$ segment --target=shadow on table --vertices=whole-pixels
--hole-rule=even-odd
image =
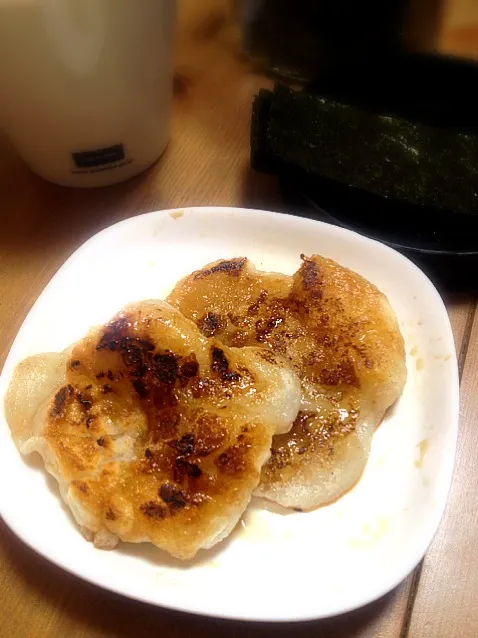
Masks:
[[[242,188],[237,205],[248,208],[255,208],[261,210],[271,210],[279,212],[286,212],[287,208],[280,191],[277,177],[263,174],[253,170],[247,166],[244,170],[242,181]]]
[[[10,618],[11,627],[21,622],[27,627],[42,620],[38,610],[53,609],[61,610],[62,617],[56,619],[55,635],[84,636],[91,638],[113,636],[117,638],[150,638],[157,635],[166,638],[192,636],[196,638],[218,638],[224,636],[240,638],[261,638],[272,633],[278,638],[310,636],[329,638],[350,638],[359,634],[364,636],[373,635],[373,626],[377,617],[392,609],[397,592],[393,592],[378,601],[352,613],[327,620],[284,624],[234,622],[207,618],[165,610],[126,599],[83,582],[64,572],[40,557],[20,542],[4,525],[0,522],[0,556],[6,573],[6,567],[17,576],[15,587],[18,596],[25,591],[25,606],[17,609],[22,618]],[[285,586],[297,586],[292,583],[285,583]],[[257,576],[251,570],[251,578]],[[46,631],[43,635],[53,635]],[[44,622],[50,622],[47,616]]]
[[[71,252],[83,242],[98,231],[114,223],[136,214],[147,212],[161,207],[156,189],[151,187],[150,181],[160,180],[161,166],[156,165],[141,175],[114,186],[87,189],[67,188],[49,183],[33,174],[4,138],[0,138],[0,248],[30,251],[41,245],[43,251],[48,246],[63,247]]]

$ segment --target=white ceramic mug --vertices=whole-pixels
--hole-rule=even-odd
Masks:
[[[169,137],[172,90],[172,50],[176,0],[0,0],[0,123],[20,154],[34,172],[48,180],[62,185],[83,187],[100,186],[119,182],[138,174],[155,162],[165,149]]]

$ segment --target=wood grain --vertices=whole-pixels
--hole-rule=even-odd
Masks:
[[[248,168],[250,106],[254,92],[271,81],[253,72],[237,53],[237,37],[229,19],[228,0],[182,0],[179,23],[172,140],[163,158],[144,175],[118,186],[88,191],[75,191],[48,184],[31,174],[5,140],[0,140],[0,368],[21,322],[39,293],[63,261],[88,237],[114,222],[150,210],[194,204],[242,205],[279,210],[285,208],[275,179],[253,173]],[[478,567],[470,540],[477,541],[478,524],[472,509],[478,476],[473,464],[473,445],[477,445],[472,423],[478,389],[478,329],[472,297],[448,295],[445,299],[451,317],[457,348],[463,368],[463,419],[455,483],[446,517],[422,570],[380,601],[340,618],[291,626],[251,625],[187,616],[135,603],[82,582],[43,560],[17,540],[4,524],[0,524],[0,638],[103,638],[190,637],[259,637],[268,632],[280,637],[370,638],[398,638],[408,632],[409,636],[452,636],[455,626],[467,637],[467,623],[455,624],[455,616],[472,617],[472,601],[478,590]],[[464,570],[459,578],[454,565]]]
[[[409,638],[424,638],[431,636],[438,638],[475,638],[478,634],[478,524],[476,497],[478,493],[478,465],[476,458],[478,446],[478,316],[475,311],[462,380],[461,419],[454,478],[445,515],[437,535],[424,561],[419,588],[411,618]]]
[[[454,55],[462,56],[473,59],[478,59],[478,39],[477,35],[478,15],[478,3],[474,0],[443,0],[442,26],[439,41],[439,48],[441,52]]]
[[[159,635],[165,638],[218,638],[231,635],[238,638],[261,638],[266,633],[272,633],[279,638],[305,638],[311,636],[332,638],[367,637],[386,638],[399,635],[400,625],[397,603],[402,597],[396,594],[347,616],[325,621],[287,625],[253,624],[215,620],[176,613],[133,602],[79,581],[47,563],[24,546],[3,526],[0,530],[0,593],[2,597],[2,617],[10,620],[0,626],[0,637],[5,638],[55,638],[66,636],[70,638],[146,638]]]

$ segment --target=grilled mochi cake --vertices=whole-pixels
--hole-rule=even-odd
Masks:
[[[28,358],[18,365],[6,397],[6,414],[14,440],[22,453],[39,452],[48,471],[57,479],[62,497],[87,538],[100,548],[113,548],[119,541],[150,542],[180,559],[191,559],[200,548],[210,548],[229,534],[244,511],[260,478],[261,468],[270,456],[272,436],[289,430],[300,408],[300,380],[282,358],[257,347],[236,349],[201,335],[196,325],[163,301],[147,301],[125,307],[109,324],[92,330],[86,337],[61,354],[49,353]]]
[[[291,432],[274,436],[271,457],[262,470],[261,482],[255,493],[287,507],[309,510],[334,500],[355,484],[366,465],[373,434],[388,407],[400,396],[406,379],[404,344],[394,312],[384,294],[364,278],[331,260],[316,255],[309,258],[302,256],[302,264],[293,277],[257,271],[247,258],[224,260],[210,264],[183,279],[170,294],[168,301],[196,323],[204,335],[216,338],[229,347],[260,346],[271,354],[285,356],[301,379],[302,393],[301,408]]]

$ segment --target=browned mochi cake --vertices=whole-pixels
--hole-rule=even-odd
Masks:
[[[269,457],[273,433],[288,431],[300,406],[300,381],[280,356],[270,356],[259,348],[232,349],[201,334],[195,325],[163,301],[147,301],[127,307],[108,324],[95,330],[64,353],[39,355],[25,360],[17,368],[6,398],[6,416],[21,453],[40,452],[48,471],[58,480],[61,494],[85,534],[97,547],[114,547],[118,540],[137,542],[149,541],[180,559],[192,558],[200,548],[208,548],[224,538],[235,526],[260,479],[261,466]]]
[[[300,377],[302,386],[301,410],[291,431],[274,437],[271,458],[263,468],[261,482],[255,494],[274,500],[284,506],[307,510],[334,500],[356,483],[365,467],[374,430],[388,408],[401,394],[406,378],[404,345],[395,315],[385,295],[364,278],[331,260],[318,256],[302,257],[302,264],[293,277],[257,271],[247,259],[241,258],[217,262],[189,275],[176,286],[167,300],[198,325],[203,334],[213,337],[230,346],[261,346],[288,359]]]

